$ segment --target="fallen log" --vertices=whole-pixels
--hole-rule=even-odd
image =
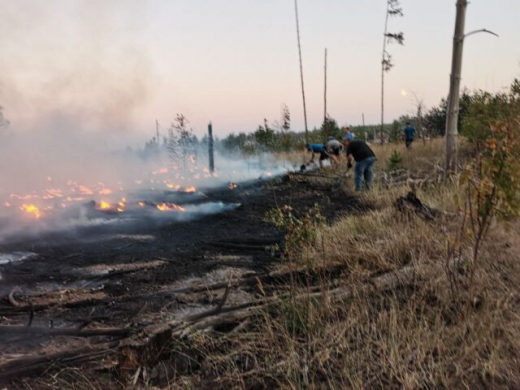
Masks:
[[[253,245],[241,244],[226,242],[205,242],[205,244],[212,246],[230,249],[239,249],[252,250],[256,250],[265,251],[268,246],[262,245]]]
[[[95,298],[88,298],[71,302],[60,302],[40,304],[31,306],[29,305],[0,309],[0,316],[9,316],[31,312],[38,312],[47,310],[53,308],[74,308],[97,305],[110,304],[142,299],[151,299],[160,297],[169,298],[174,298],[176,295],[196,293],[207,291],[214,291],[226,288],[230,282],[219,282],[213,284],[162,291],[137,295],[128,295],[117,297]],[[257,285],[259,281],[263,283],[269,283],[274,285],[284,283],[291,277],[297,280],[304,280],[309,275],[309,271],[303,267],[299,269],[261,275],[255,275],[242,278],[230,283],[230,287],[234,288]],[[318,275],[322,274],[333,275],[343,271],[347,268],[345,264],[333,264],[315,270],[314,274]]]
[[[8,383],[14,378],[19,378],[34,375],[42,372],[48,370],[49,366],[63,367],[95,360],[116,351],[119,344],[117,341],[108,343],[93,345],[76,349],[64,351],[48,355],[35,357],[29,357],[13,360],[0,366],[0,383]]]
[[[373,293],[379,293],[413,284],[416,280],[418,275],[414,266],[407,266],[396,272],[388,273],[374,278],[366,283],[355,286],[343,286],[324,291],[310,293],[306,292],[292,296],[288,294],[249,302],[231,307],[221,308],[218,314],[208,311],[206,316],[200,314],[191,318],[187,317],[188,326],[185,324],[176,326],[173,330],[173,335],[178,335],[186,332],[186,328],[191,327],[194,329],[203,330],[217,327],[221,327],[227,324],[244,320],[279,303],[281,300],[289,298],[296,301],[327,298],[332,303],[337,303],[351,298],[355,295],[367,295]]]
[[[36,327],[20,326],[0,325],[0,335],[30,335],[53,336],[66,336],[83,337],[106,336],[126,337],[136,331],[129,328],[119,328],[93,329],[89,330],[70,328],[58,328]]]

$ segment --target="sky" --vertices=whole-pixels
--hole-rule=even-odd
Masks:
[[[255,130],[266,118],[270,121],[279,120],[282,103],[286,104],[291,112],[293,130],[303,130],[303,114],[295,23],[294,2],[289,0],[0,0],[0,103],[14,133],[43,132],[55,125],[69,131],[87,131],[130,142],[154,136],[156,118],[163,133],[179,112],[186,116],[200,137],[211,120],[217,135]],[[324,70],[324,49],[328,48],[328,113],[342,125],[360,125],[363,113],[367,124],[378,123],[380,116],[380,68],[386,0],[298,0],[309,128],[319,127],[323,118]],[[428,107],[436,106],[448,90],[456,0],[401,0],[404,17],[389,19],[389,32],[404,32],[405,46],[391,44],[388,49],[396,65],[386,76],[386,120],[414,112],[417,97]],[[486,34],[473,35],[465,41],[462,84],[470,89],[503,90],[520,74],[520,28],[516,19],[520,12],[520,0],[472,0],[467,9],[466,32],[485,27],[499,34],[499,38]]]

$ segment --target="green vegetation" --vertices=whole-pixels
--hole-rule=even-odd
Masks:
[[[394,150],[391,155],[388,161],[389,161],[389,169],[392,170],[396,169],[397,168],[401,165],[403,159],[401,153],[400,153],[396,150]]]

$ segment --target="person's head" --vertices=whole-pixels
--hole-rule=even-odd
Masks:
[[[407,121],[406,124],[407,126],[411,126],[411,122],[409,121]]]
[[[347,126],[343,128],[343,130],[344,134],[348,134],[351,133],[350,128]]]
[[[305,147],[307,151],[311,151],[311,148],[309,143],[306,143]]]

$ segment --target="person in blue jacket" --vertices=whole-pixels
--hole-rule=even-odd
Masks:
[[[323,161],[328,159],[329,155],[324,144],[306,144],[306,150],[312,154],[310,162],[313,163],[315,154],[319,154],[319,164],[320,168],[323,168]]]
[[[416,127],[412,126],[410,122],[407,122],[405,128],[403,129],[405,144],[408,149],[411,148],[413,142],[415,137],[416,131]]]

